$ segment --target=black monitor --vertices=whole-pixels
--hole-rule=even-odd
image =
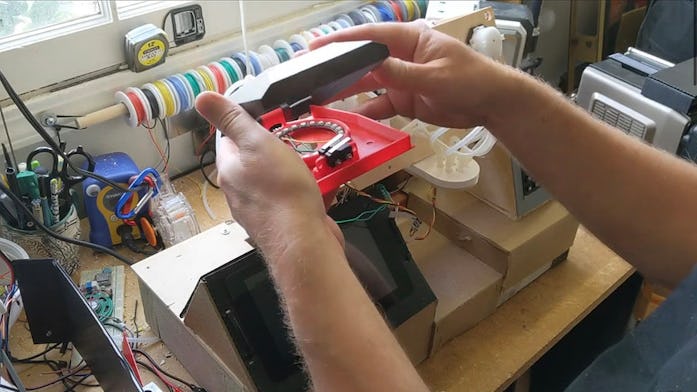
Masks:
[[[277,293],[263,259],[255,249],[201,278],[208,289],[215,305],[257,389],[266,392],[307,390],[307,376],[304,371],[301,360],[290,338]],[[346,241],[347,256],[352,268],[374,302],[380,309],[394,329],[435,300],[435,296],[416,266],[396,225],[386,209],[366,221],[341,224]],[[329,214],[336,220],[347,219],[375,207],[375,203],[366,198],[359,198],[334,208]]]
[[[78,288],[56,260],[46,259],[14,260],[13,267],[21,293],[34,344],[72,342],[105,391],[142,392],[142,388],[134,373],[116,345],[80,292]]]

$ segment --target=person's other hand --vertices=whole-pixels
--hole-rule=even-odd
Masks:
[[[326,225],[343,245],[343,238],[337,225],[326,215],[324,203],[315,180],[307,167],[298,155],[249,116],[243,108],[221,95],[213,92],[204,92],[196,99],[196,107],[198,112],[227,137],[221,138],[216,160],[218,172],[218,182],[225,195],[233,216],[245,229],[253,240],[261,246],[268,241],[274,242],[278,237],[278,230],[295,230],[301,225]]]
[[[356,109],[357,113],[376,119],[388,118],[397,114],[412,118],[417,118],[432,124],[456,128],[462,128],[486,124],[490,113],[495,109],[496,96],[503,78],[497,77],[507,72],[505,67],[483,56],[456,39],[431,29],[422,20],[408,23],[390,23],[366,24],[335,32],[312,40],[309,48],[314,49],[333,42],[367,40],[383,43],[389,48],[391,57],[347,90],[341,93],[339,97],[347,97],[358,93],[387,88],[387,93],[364,103]]]

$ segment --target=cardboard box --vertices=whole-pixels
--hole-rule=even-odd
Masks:
[[[435,229],[504,276],[499,301],[504,302],[557,262],[566,258],[566,254],[573,243],[579,224],[558,202],[552,201],[542,206],[522,219],[514,221],[494,210],[465,191],[437,189]],[[409,194],[408,206],[427,222],[431,219],[432,208],[431,201],[431,186],[419,178],[412,178],[405,189]]]
[[[247,234],[237,223],[227,222],[214,227],[190,239],[165,250],[134,265],[133,269],[139,278],[140,288],[146,319],[154,334],[158,335],[177,358],[201,386],[210,391],[257,391],[256,386],[235,344],[227,331],[226,323],[221,317],[205,284],[201,283],[202,277],[244,255],[253,249],[247,241]],[[415,364],[425,359],[429,354],[433,320],[436,309],[435,300],[400,324],[393,332],[409,357]]]
[[[153,333],[160,337],[179,361],[197,381],[198,384],[210,391],[246,391],[250,382],[246,373],[235,372],[234,361],[228,357],[233,353],[223,353],[219,356],[212,343],[204,341],[199,333],[184,324],[183,314],[202,276],[227,263],[232,259],[251,250],[252,246],[246,242],[247,234],[239,225],[232,223],[223,223],[134,265],[133,270],[138,276],[145,317]],[[225,339],[228,334],[220,332],[220,339]]]
[[[431,347],[431,356],[447,342],[463,333],[491,314],[496,308],[503,276],[455,244],[436,231],[432,231],[426,239],[419,241],[412,241],[407,244],[412,255],[438,300],[434,323],[434,332]],[[408,238],[409,223],[399,226],[404,236]]]
[[[493,149],[484,156],[474,158],[480,168],[480,173],[478,183],[467,191],[470,193],[512,219],[519,219],[530,213],[550,200],[550,196],[546,190],[538,185],[526,172],[501,143],[496,143]]]

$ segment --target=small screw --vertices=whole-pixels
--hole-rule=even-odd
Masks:
[[[53,336],[52,335],[52,331],[50,330],[48,330],[45,335],[47,337]]]
[[[225,235],[226,235],[230,234],[230,230],[229,230],[226,228],[222,230],[222,234]]]

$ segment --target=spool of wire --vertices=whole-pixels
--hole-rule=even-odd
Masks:
[[[215,85],[213,80],[214,76],[212,75],[208,69],[203,66],[196,67],[196,71],[200,76],[204,82],[206,92],[207,91],[217,91],[217,89]]]
[[[381,18],[383,22],[396,21],[400,20],[396,16],[394,11],[388,1],[381,1],[374,4],[380,13]]]
[[[123,104],[127,108],[128,114],[126,118],[127,123],[130,127],[134,128],[138,126],[138,115],[134,105],[127,95],[121,91],[117,91],[114,96],[116,101]]]
[[[364,16],[363,12],[362,12],[358,10],[354,10],[348,13],[348,15],[352,21],[354,26],[355,25],[359,25],[367,23],[369,23],[368,19]]]
[[[154,119],[159,118],[159,105],[157,101],[157,99],[151,90],[143,88],[141,88],[141,90],[147,99],[148,102],[150,107],[151,113],[151,117]]]
[[[293,48],[295,52],[302,50],[305,50],[309,48],[308,42],[303,35],[299,34],[294,34],[289,38],[289,42],[290,44]],[[296,47],[300,47],[297,50]]]
[[[164,84],[161,80],[157,80],[152,83],[157,89],[163,99],[165,109],[163,114],[168,117],[174,115],[175,111],[175,105],[174,100],[170,92],[165,83]]]
[[[230,82],[229,85],[230,85],[240,79],[239,78],[237,74],[237,73],[234,68],[230,63],[223,59],[221,59],[216,62],[219,64],[223,67],[228,77]]]
[[[242,76],[241,79],[244,79],[245,76],[250,73],[246,68],[246,57],[244,54],[237,52],[238,53],[234,53],[231,57],[233,60],[238,66],[242,72]]]
[[[152,120],[150,107],[145,96],[141,90],[133,87],[126,88],[127,95],[133,100],[135,98],[134,105],[138,114],[138,124],[145,122],[149,122]]]
[[[349,15],[345,14],[340,14],[336,19],[335,21],[341,25],[343,26],[341,27],[347,28],[355,25],[354,22]]]
[[[157,88],[151,83],[146,83],[140,88],[144,91],[150,91],[155,98],[157,104],[158,110],[158,118],[164,119],[166,115],[166,108],[163,97]]]
[[[236,75],[236,80],[233,81],[233,84],[240,80],[242,80],[245,76],[244,72],[240,68],[238,63],[234,59],[227,57],[225,57],[220,60],[220,62],[229,65],[234,71]]]
[[[189,97],[185,86],[182,81],[173,76],[171,76],[164,79],[169,82],[175,91],[175,92],[180,104],[177,113],[180,113],[189,109],[194,105],[190,105]]]
[[[172,98],[174,105],[172,116],[177,114],[181,112],[181,108],[182,104],[174,87],[171,82],[166,79],[161,79],[161,81],[166,87],[166,89]]]
[[[193,108],[195,103],[195,97],[194,92],[191,86],[186,78],[181,74],[176,74],[172,76],[183,86],[183,87],[187,95],[188,106],[184,110],[189,110]]]
[[[259,58],[258,54],[253,51],[249,51],[248,55],[249,57],[250,62],[253,68],[253,76],[259,75],[264,69]]]
[[[336,31],[342,30],[345,27],[337,21],[331,21],[327,23],[327,24]]]
[[[193,92],[194,96],[195,97],[196,97],[200,94],[201,90],[201,86],[200,86],[198,81],[194,75],[193,76],[192,71],[187,71],[187,72],[183,74],[190,86]]]
[[[211,63],[206,66],[214,75],[217,86],[217,92],[222,94],[232,82],[228,78],[224,69],[222,66],[216,63]]]

